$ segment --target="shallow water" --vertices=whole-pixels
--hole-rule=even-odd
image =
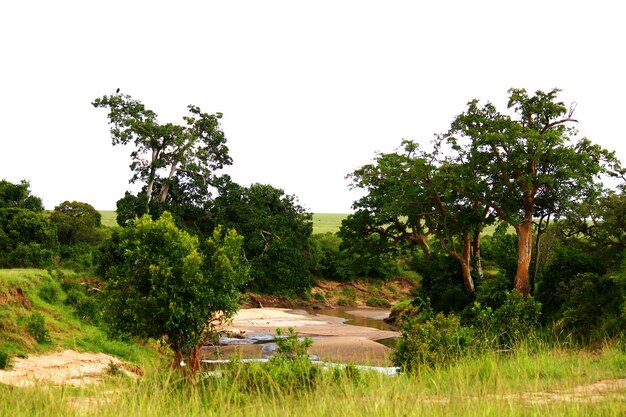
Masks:
[[[383,321],[384,320],[369,317],[365,317],[358,315],[350,314],[350,311],[358,311],[359,307],[339,307],[337,308],[309,309],[305,309],[309,314],[316,315],[323,315],[342,318],[346,324],[374,328],[380,330],[394,330],[390,325]]]

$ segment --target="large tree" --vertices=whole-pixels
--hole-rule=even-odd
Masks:
[[[65,201],[54,208],[50,216],[50,221],[57,227],[59,243],[66,245],[72,245],[78,242],[92,242],[98,239],[96,231],[101,225],[101,214],[89,204],[76,201]]]
[[[114,235],[111,255],[118,260],[107,267],[105,318],[114,333],[130,334],[138,337],[165,340],[176,354],[176,364],[181,364],[185,358],[189,359],[193,370],[197,366],[198,348],[211,324],[219,317],[229,317],[238,310],[240,291],[247,281],[247,266],[242,263],[242,238],[233,230],[226,232],[221,228],[216,228],[212,236],[201,246],[198,238],[178,228],[169,212],[165,212],[155,222],[146,214]]]
[[[311,244],[309,239],[312,233],[312,215],[299,205],[294,196],[286,195],[283,190],[265,184],[254,184],[249,187],[245,187],[224,179],[219,189],[219,195],[215,200],[210,216],[204,222],[236,229],[245,239],[243,248],[251,269],[251,287],[258,291],[267,293],[304,292],[314,284],[310,271],[313,266],[313,257]],[[196,227],[204,227],[200,223]]]
[[[375,163],[365,165],[352,173],[353,187],[365,190],[367,194],[353,204],[356,211],[344,220],[340,232],[347,243],[361,239],[365,236],[377,236],[376,240],[381,251],[395,250],[403,243],[418,247],[429,257],[433,241],[438,242],[443,250],[458,261],[462,274],[463,284],[467,293],[475,292],[474,280],[472,276],[472,259],[480,275],[479,247],[480,233],[489,213],[489,209],[480,198],[473,194],[475,188],[472,167],[442,154],[439,148],[441,141],[437,139],[434,152],[425,152],[414,142],[404,140],[401,152],[377,155]]]
[[[37,212],[40,212],[44,210],[43,204],[41,198],[31,195],[30,189],[30,185],[28,181],[23,180],[18,184],[12,183],[3,179],[0,182],[0,208],[19,208]]]
[[[597,177],[607,169],[606,163],[613,161],[613,155],[586,139],[575,140],[576,131],[570,125],[576,121],[573,116],[575,106],[567,107],[557,99],[558,88],[548,92],[538,91],[532,97],[523,89],[510,89],[508,107],[515,113],[511,116],[501,113],[490,103],[481,106],[478,100],[471,101],[466,111],[454,119],[448,138],[459,147],[465,147],[468,153],[467,162],[478,169],[476,180],[489,186],[489,192],[482,194],[485,201],[495,212],[500,219],[513,227],[518,235],[517,268],[515,279],[515,287],[522,295],[530,292],[529,268],[532,250],[533,219],[537,211],[539,199],[543,198],[543,208],[548,211],[565,199],[577,199],[585,197],[591,188],[596,188]]]
[[[185,124],[160,123],[156,113],[137,100],[128,95],[114,94],[93,100],[94,107],[108,109],[108,117],[113,145],[133,145],[130,167],[133,173],[130,182],[141,182],[144,186],[138,200],[145,204],[145,212],[157,214],[167,208],[167,203],[175,187],[183,188],[196,194],[196,199],[206,197],[216,170],[232,163],[226,144],[226,139],[220,125],[221,113],[210,114],[202,112],[198,106],[188,105],[189,115],[182,118]]]

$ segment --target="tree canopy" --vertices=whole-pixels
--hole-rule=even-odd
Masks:
[[[614,155],[585,138],[576,140],[576,132],[571,126],[575,107],[567,107],[557,99],[558,88],[547,92],[537,91],[532,97],[523,89],[510,89],[508,106],[513,112],[512,116],[501,113],[490,103],[481,106],[478,100],[469,101],[467,110],[454,119],[448,132],[435,138],[432,152],[422,151],[414,142],[403,141],[403,152],[378,155],[375,164],[366,165],[353,173],[354,186],[365,189],[368,194],[353,205],[357,211],[343,224],[344,235],[349,235],[349,229],[356,230],[358,236],[375,234],[388,241],[407,241],[417,245],[429,254],[428,237],[434,237],[444,250],[459,261],[466,290],[473,293],[473,282],[470,272],[472,258],[480,276],[480,234],[484,225],[495,218],[512,226],[517,233],[518,241],[515,288],[524,295],[530,292],[529,271],[534,215],[561,217],[572,205],[595,197],[601,188],[600,176],[610,172],[617,164]]]
[[[159,213],[168,208],[168,201],[177,190],[184,190],[185,198],[198,204],[208,198],[208,188],[213,179],[215,171],[232,163],[226,144],[226,139],[219,123],[222,113],[209,114],[202,112],[198,106],[188,105],[189,115],[182,118],[185,124],[159,123],[157,114],[129,95],[115,94],[98,98],[92,103],[95,108],[107,108],[113,146],[133,144],[130,167],[133,173],[130,182],[139,182],[145,185],[139,198],[143,203],[147,213]]]
[[[212,236],[201,246],[198,238],[178,228],[169,212],[164,212],[156,222],[146,214],[118,232],[114,239],[113,251],[117,261],[109,266],[107,271],[105,317],[114,333],[124,333],[145,338],[164,339],[177,355],[177,364],[185,357],[190,359],[192,364],[196,364],[198,348],[208,327],[219,313],[228,318],[238,310],[240,289],[247,283],[247,268],[242,262],[242,238],[233,230],[227,231],[217,227]]]

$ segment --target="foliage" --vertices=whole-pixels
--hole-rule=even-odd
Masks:
[[[56,284],[51,282],[48,282],[40,287],[38,294],[41,299],[49,304],[54,304],[58,302],[59,298],[59,290]]]
[[[297,332],[291,327],[289,327],[286,334],[282,329],[278,328],[276,330],[276,335],[274,340],[277,345],[276,355],[290,358],[303,357],[308,356],[308,350],[314,341],[308,337],[300,338]]]
[[[244,238],[244,251],[251,268],[250,288],[265,293],[303,293],[313,286],[314,282],[310,272],[313,266],[314,254],[309,240],[312,232],[311,214],[306,212],[297,202],[294,196],[285,195],[283,190],[268,185],[254,184],[247,188],[231,182],[227,181],[220,191],[220,196],[215,199],[211,222],[237,230]]]
[[[42,201],[39,197],[34,196],[30,194],[30,186],[29,182],[22,180],[19,184],[15,184],[3,179],[0,182],[0,209],[9,208],[18,208],[36,212],[42,212],[44,208]]]
[[[326,279],[340,281],[349,279],[354,277],[350,271],[349,259],[346,251],[341,251],[341,238],[334,233],[327,232],[322,234],[314,234],[311,238],[311,246],[315,249],[316,257],[316,263],[314,267],[315,273],[319,276]]]
[[[49,266],[56,251],[56,230],[42,213],[20,208],[0,208],[0,267],[42,267]]]
[[[538,327],[541,310],[541,304],[529,296],[524,296],[516,291],[511,290],[504,293],[504,302],[499,306],[495,308],[484,306],[477,302],[463,312],[464,319],[473,327],[476,333],[477,343],[486,343],[487,347],[494,349],[513,349],[531,336]]]
[[[449,255],[439,252],[434,252],[428,257],[421,253],[416,253],[413,258],[412,263],[412,268],[422,276],[421,284],[418,290],[419,297],[430,300],[430,303],[435,311],[445,312],[460,311],[472,301],[472,297],[465,291],[464,291],[459,264]]]
[[[113,145],[135,145],[131,155],[132,182],[144,183],[143,196],[139,196],[146,213],[157,214],[168,209],[174,212],[178,209],[192,206],[203,207],[209,195],[207,186],[212,182],[214,171],[232,163],[228,153],[225,136],[220,126],[221,113],[210,114],[202,112],[198,106],[188,105],[189,115],[182,118],[186,124],[178,125],[170,123],[162,124],[158,121],[158,115],[130,95],[118,94],[98,98],[92,103],[95,108],[107,108],[111,135]],[[120,224],[125,224],[131,217],[127,210],[120,210],[124,217]],[[136,217],[144,213],[143,208],[135,213]],[[125,203],[120,207],[127,209],[131,206]]]
[[[600,253],[586,251],[582,242],[570,239],[563,242],[557,247],[552,261],[545,269],[539,279],[536,297],[542,304],[543,322],[548,323],[557,317],[564,303],[567,292],[562,289],[571,287],[571,282],[578,274],[589,273],[603,276],[608,272],[607,263],[607,258]]]
[[[101,226],[101,214],[97,211],[89,204],[76,201],[65,201],[56,207],[50,215],[50,221],[57,227],[59,242],[64,245],[72,245],[78,242],[92,242],[97,241],[99,237],[96,232]]]
[[[455,314],[446,315],[442,313],[438,313],[425,321],[413,319],[406,322],[403,327],[401,339],[393,353],[393,360],[396,365],[409,372],[419,370],[422,366],[431,367],[449,366],[470,352],[472,337],[471,330],[462,326],[459,319]]]
[[[26,329],[29,334],[39,343],[50,343],[51,341],[48,330],[45,324],[45,320],[42,314],[38,312],[33,312],[28,318],[26,322]]]
[[[537,91],[532,97],[523,89],[510,89],[508,107],[514,111],[515,117],[501,114],[491,102],[481,106],[477,100],[470,101],[466,111],[454,119],[447,137],[450,146],[465,153],[466,164],[481,168],[476,178],[482,192],[481,199],[494,211],[498,218],[514,227],[518,236],[518,261],[514,287],[525,295],[530,292],[529,268],[531,255],[533,216],[560,216],[572,205],[583,198],[592,198],[599,190],[598,176],[610,170],[616,162],[614,155],[585,139],[574,141],[577,132],[568,125],[576,121],[573,117],[574,107],[567,108],[562,102],[557,101],[558,88],[547,92]]]
[[[513,288],[513,275],[506,276],[501,273],[498,273],[494,276],[489,276],[480,281],[477,287],[476,300],[480,305],[494,309],[498,308],[504,304],[507,298],[508,294]]]
[[[481,244],[481,256],[495,263],[499,271],[503,276],[508,277],[513,281],[517,267],[517,250],[518,238],[516,234],[508,233],[509,224],[500,222],[497,226],[493,234],[484,238]]]
[[[0,370],[4,370],[9,368],[11,365],[11,358],[9,354],[3,350],[0,350]]]
[[[570,282],[562,283],[559,289],[560,296],[563,301],[559,318],[556,323],[557,328],[572,334],[577,338],[586,341],[602,340],[608,337],[614,337],[626,331],[626,316],[623,309],[626,304],[626,277],[620,276],[600,275],[596,273],[578,273]]]
[[[166,212],[155,222],[147,214],[119,233],[114,250],[119,261],[111,264],[106,272],[108,280],[106,284],[105,318],[114,334],[126,333],[145,338],[164,339],[178,355],[188,355],[194,364],[193,351],[200,343],[210,321],[218,311],[229,317],[238,309],[239,290],[247,282],[247,269],[240,264],[242,239],[235,231],[224,232],[218,227],[206,243],[206,251],[201,254],[198,239],[177,228],[171,215]]]

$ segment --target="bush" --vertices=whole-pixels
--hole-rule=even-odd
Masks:
[[[59,296],[59,291],[56,285],[51,282],[49,282],[40,287],[38,294],[41,299],[49,304],[54,304],[58,302]]]
[[[67,293],[67,294],[66,298],[64,302],[67,306],[68,305],[76,307],[79,303],[85,296],[83,292],[78,289],[72,288]]]
[[[433,252],[430,257],[426,257],[421,253],[417,253],[412,260],[412,268],[423,277],[418,292],[419,297],[426,299],[430,299],[430,304],[434,310],[446,313],[462,311],[472,301],[471,297],[466,293],[463,286],[461,270],[458,262],[450,256],[442,253]]]
[[[571,282],[579,274],[586,273],[590,273],[602,276],[607,273],[606,259],[604,259],[596,253],[588,253],[578,247],[577,242],[574,241],[561,245],[558,249],[553,260],[547,267],[538,280],[538,285],[536,297],[542,304],[543,323],[548,323],[558,318],[568,295]]]
[[[281,356],[291,358],[303,356],[308,357],[307,350],[313,344],[312,339],[308,337],[300,338],[298,334],[293,328],[289,327],[286,334],[282,329],[278,328],[276,330],[276,336],[274,340],[278,347],[275,356]]]
[[[587,341],[592,341],[615,336],[626,330],[626,318],[623,314],[626,310],[622,311],[624,305],[626,292],[626,280],[605,275],[601,276],[593,273],[583,273],[577,275],[568,284],[562,283],[560,287],[560,296],[563,300],[561,312],[556,324],[557,328],[573,335],[577,338]]]
[[[472,338],[472,334],[470,329],[462,327],[459,318],[454,314],[447,315],[439,313],[424,322],[417,320],[410,320],[404,324],[401,338],[393,353],[392,359],[396,365],[409,372],[416,370],[423,366],[434,367],[447,366],[455,362],[464,355],[468,354]]]
[[[45,325],[45,321],[43,316],[41,313],[35,312],[27,319],[26,328],[27,332],[39,343],[50,343],[51,341],[48,330]]]
[[[495,349],[511,349],[530,336],[539,325],[539,320],[541,313],[541,304],[530,296],[526,297],[513,290],[505,292],[505,301],[500,307],[493,309],[489,306],[485,307],[477,302],[463,312],[464,320],[475,329],[477,339],[487,344],[488,347]]]
[[[366,301],[366,305],[374,307],[386,307],[390,306],[390,302],[385,299],[376,297],[371,297]]]
[[[286,334],[280,329],[276,329],[277,335],[274,339],[278,347],[275,355],[271,357],[268,363],[260,364],[252,364],[245,367],[235,361],[231,365],[230,369],[233,380],[243,391],[248,392],[275,394],[280,392],[294,394],[304,390],[310,390],[316,387],[319,378],[319,369],[315,367],[309,358],[307,352],[313,341],[309,337],[301,338],[293,328],[289,328]]]
[[[10,366],[10,357],[8,353],[4,351],[0,350],[0,370],[8,369]]]
[[[323,293],[319,292],[314,292],[313,294],[313,298],[317,301],[321,302],[322,303],[326,303],[327,301],[327,300]]]

